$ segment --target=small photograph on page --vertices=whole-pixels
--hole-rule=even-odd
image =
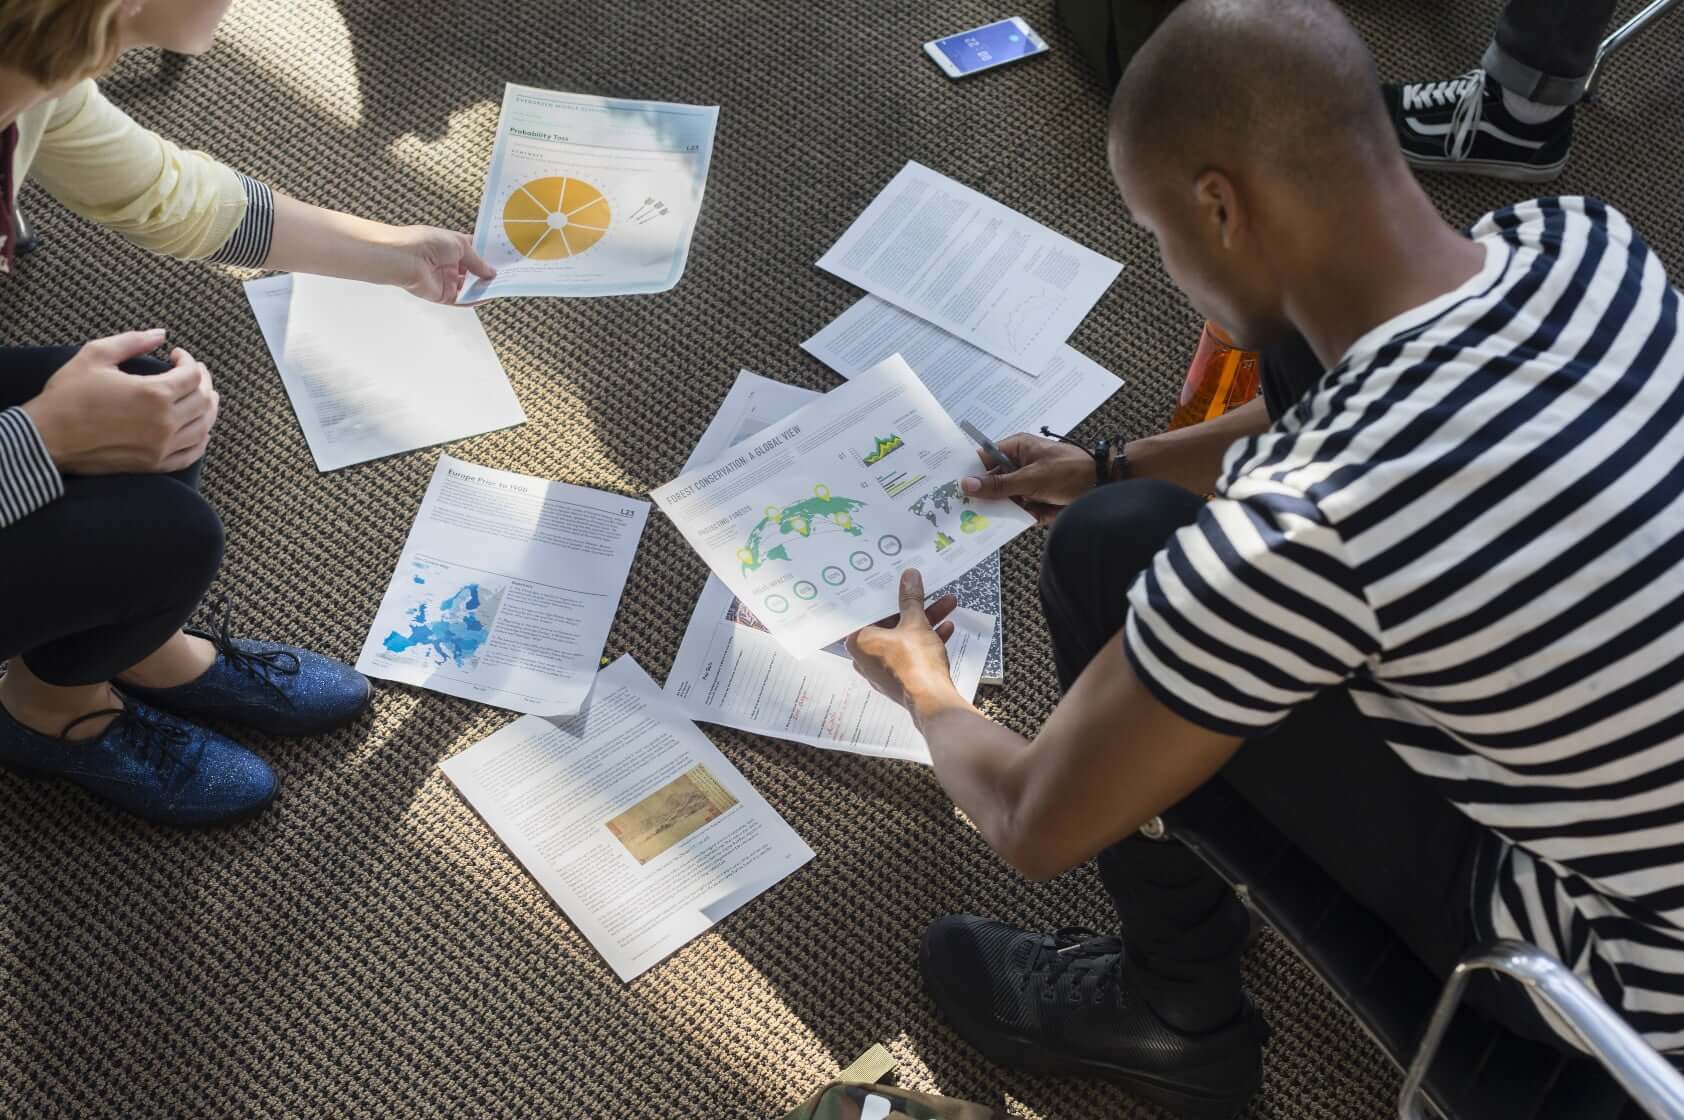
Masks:
[[[702,765],[698,765],[607,822],[607,828],[641,865],[648,863],[738,804],[737,800]]]

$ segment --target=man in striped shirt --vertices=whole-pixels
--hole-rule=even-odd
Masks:
[[[1116,94],[1109,155],[1124,201],[1196,308],[1266,354],[1266,400],[1206,425],[1135,444],[1098,464],[1073,448],[1019,436],[1001,444],[1021,467],[971,491],[1016,498],[1051,522],[1041,586],[1065,697],[1032,743],[980,716],[948,684],[938,632],[945,602],[925,613],[917,578],[905,582],[901,620],[850,638],[859,669],[917,716],[942,784],[994,848],[1025,875],[1046,879],[1095,856],[1124,934],[1037,934],[963,915],[938,920],[924,938],[924,974],[939,1005],[964,1037],[1001,1063],[1119,1079],[1141,1094],[1204,1117],[1234,1113],[1259,1081],[1261,1029],[1238,984],[1246,921],[1231,892],[1186,849],[1135,832],[1218,773],[1442,974],[1477,941],[1521,936],[1559,956],[1661,1051],[1684,1051],[1684,446],[1684,351],[1677,294],[1647,246],[1613,207],[1581,197],[1526,202],[1484,217],[1466,235],[1445,225],[1412,178],[1388,129],[1366,48],[1326,0],[1187,0],[1136,56]],[[1475,1002],[1513,1030],[1560,1043],[1563,1037],[1515,986],[1491,984]]]

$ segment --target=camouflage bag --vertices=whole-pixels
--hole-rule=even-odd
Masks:
[[[875,1084],[894,1070],[897,1063],[884,1047],[877,1044],[839,1074],[837,1080],[819,1090],[786,1116],[783,1120],[1014,1120],[1010,1115],[992,1108],[960,1100]]]
[[[914,1092],[897,1088],[838,1081],[824,1087],[788,1115],[784,1120],[1011,1120],[1009,1114],[984,1106],[952,1098]]]

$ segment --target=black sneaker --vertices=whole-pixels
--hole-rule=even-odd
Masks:
[[[925,931],[920,954],[926,987],[959,1036],[999,1065],[1044,1074],[1102,1077],[1121,1084],[1131,1092],[1196,1120],[1228,1120],[1240,1111],[1262,1082],[1262,1045],[1269,1031],[1250,1002],[1230,1023],[1205,1033],[1185,1033],[1164,1022],[1134,990],[1118,939],[1071,928],[1046,936],[965,914],[940,918]]]
[[[1382,91],[1407,163],[1418,169],[1475,174],[1514,181],[1547,182],[1558,177],[1566,163],[1572,137],[1573,106],[1542,124],[1527,124],[1516,119],[1503,104],[1501,87],[1480,68],[1449,80],[1385,85]]]

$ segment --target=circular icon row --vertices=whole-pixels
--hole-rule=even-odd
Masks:
[[[847,582],[847,573],[841,566],[827,565],[820,571],[822,582],[831,587],[841,587]],[[856,550],[849,555],[848,564],[854,571],[867,572],[875,567],[875,559],[865,550]],[[810,602],[818,596],[819,588],[811,580],[799,580],[790,588],[797,599]],[[885,534],[878,539],[877,548],[883,555],[892,557],[902,552],[902,544],[899,538],[891,534]],[[775,593],[765,596],[762,602],[766,609],[775,614],[785,613],[791,607],[788,598],[780,594]]]

